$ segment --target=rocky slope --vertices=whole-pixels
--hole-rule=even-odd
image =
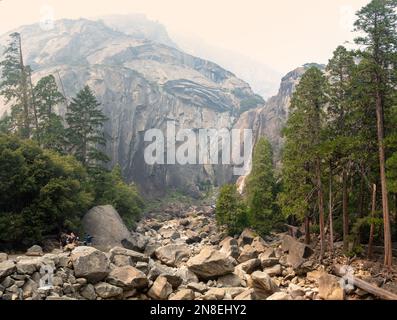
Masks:
[[[0,253],[0,299],[9,300],[23,299],[30,300],[70,300],[74,299],[91,300],[114,299],[198,300],[317,300],[374,299],[369,294],[353,287],[341,287],[339,278],[329,273],[334,263],[347,263],[333,258],[325,261],[325,267],[317,264],[316,250],[287,235],[277,235],[264,239],[257,236],[250,230],[246,230],[237,238],[228,237],[216,226],[213,209],[209,206],[187,207],[172,205],[160,214],[153,212],[148,218],[141,221],[134,232],[129,235],[130,241],[124,243],[128,248],[119,245],[103,252],[93,247],[82,246],[63,251],[56,248],[45,255],[39,246],[31,247],[25,255],[9,257],[5,254]],[[98,239],[94,238],[94,246],[105,241],[106,236],[119,229],[118,214],[110,206],[94,208],[95,213],[102,216],[98,221],[85,221],[105,237]],[[371,271],[365,270],[360,263],[352,264],[352,274],[390,290],[394,282],[385,283],[384,278],[374,275],[376,268]],[[44,276],[46,269],[52,275],[47,286]],[[109,244],[115,244],[111,237]]]

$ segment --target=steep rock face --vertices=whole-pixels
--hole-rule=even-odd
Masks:
[[[252,128],[254,131],[254,137],[256,142],[260,137],[265,136],[273,146],[276,159],[279,160],[279,154],[282,143],[282,136],[281,131],[287,119],[291,98],[300,79],[307,69],[307,66],[303,66],[292,71],[282,78],[279,91],[277,95],[272,97],[266,102],[265,106],[250,110],[242,114],[239,118],[235,126],[237,128]]]
[[[233,180],[231,167],[220,165],[147,165],[144,160],[144,149],[149,144],[144,142],[144,133],[150,128],[158,128],[165,132],[167,121],[174,120],[177,131],[182,128],[194,129],[207,128],[232,128],[242,110],[260,106],[264,102],[250,90],[250,86],[216,64],[184,53],[172,47],[123,33],[109,27],[101,22],[81,20],[58,20],[52,30],[44,31],[37,25],[26,26],[17,30],[22,36],[25,61],[35,70],[34,81],[47,74],[54,74],[68,99],[72,98],[86,83],[92,87],[102,105],[103,110],[109,120],[106,124],[105,129],[108,140],[106,151],[113,161],[109,165],[120,164],[124,175],[128,181],[135,181],[142,189],[146,195],[154,195],[168,187],[190,191],[193,195],[198,193],[199,186],[207,183],[220,184]],[[0,45],[4,46],[8,39],[8,34],[0,37]],[[65,114],[65,106],[61,106],[59,112]]]
[[[317,64],[311,63],[295,69],[282,78],[278,94],[267,100],[265,105],[248,111],[241,114],[234,127],[239,129],[242,128],[253,128],[254,143],[259,140],[260,137],[266,137],[272,145],[274,154],[274,160],[278,168],[281,164],[281,150],[283,143],[282,130],[287,120],[292,96],[301,78],[307,69],[313,66],[315,66],[323,70],[325,66]],[[239,176],[237,182],[238,189],[241,193],[244,191],[246,180],[246,176]]]

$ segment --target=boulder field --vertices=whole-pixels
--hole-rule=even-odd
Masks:
[[[330,300],[373,298],[353,287],[347,290],[341,286],[340,278],[330,274],[328,269],[316,262],[314,249],[285,234],[279,234],[263,239],[247,228],[239,237],[230,237],[216,225],[213,208],[209,206],[191,207],[182,210],[178,207],[170,207],[162,214],[149,216],[141,220],[133,232],[127,231],[118,214],[111,206],[93,208],[84,219],[84,226],[94,237],[93,247],[80,246],[66,253],[58,248],[47,254],[38,246],[31,247],[25,255],[9,257],[6,253],[0,253],[0,300],[70,300],[74,299],[85,300],[120,299],[191,300]]]

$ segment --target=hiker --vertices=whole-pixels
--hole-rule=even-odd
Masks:
[[[91,235],[87,234],[85,234],[84,241],[84,245],[87,246],[91,246],[93,237]]]
[[[74,243],[76,241],[76,237],[74,233],[72,232],[71,231],[69,238],[70,243]]]
[[[60,249],[64,249],[62,248],[68,244],[68,235],[66,233],[62,232],[61,233],[59,238],[60,248]]]
[[[71,235],[66,236],[68,237],[67,239],[67,243],[70,244],[74,244],[78,245],[79,240],[79,236],[78,238],[72,231],[70,234]]]

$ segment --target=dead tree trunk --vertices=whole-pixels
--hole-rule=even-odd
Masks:
[[[367,282],[363,280],[350,275],[349,276],[349,284],[350,284],[363,290],[384,300],[397,300],[397,295],[384,289],[378,287]],[[343,278],[346,274],[343,267],[344,266],[336,265],[333,268],[333,273],[338,276]]]

